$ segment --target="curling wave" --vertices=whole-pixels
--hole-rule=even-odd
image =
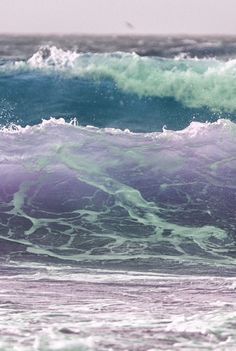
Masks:
[[[47,46],[41,48],[26,62],[16,62],[7,67],[10,69],[17,69],[25,70],[29,69],[38,70],[42,70],[48,73],[53,73],[57,72],[68,77],[89,77],[96,80],[107,78],[114,80],[118,87],[124,91],[134,93],[141,97],[145,96],[165,98],[173,98],[187,107],[192,108],[196,108],[207,107],[214,111],[225,111],[232,112],[236,110],[236,100],[235,96],[236,86],[236,60],[220,61],[216,59],[193,59],[183,56],[179,56],[175,59],[167,59],[152,57],[141,57],[135,53],[131,54],[129,53],[85,54],[59,49],[54,46],[51,47]],[[5,71],[6,67],[2,65],[1,72]]]

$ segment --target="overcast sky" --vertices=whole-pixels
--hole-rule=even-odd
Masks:
[[[150,34],[178,34],[182,33],[197,34],[236,34],[236,0],[0,0],[0,33],[94,33],[99,34],[118,33],[123,34],[128,33],[139,34],[137,33]]]

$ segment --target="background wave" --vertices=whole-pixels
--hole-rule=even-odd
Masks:
[[[52,116],[65,118],[69,121],[73,117],[77,117],[82,125],[90,124],[99,127],[128,128],[135,131],[154,131],[161,130],[164,125],[171,129],[181,129],[187,126],[192,120],[205,121],[214,121],[222,117],[235,120],[236,101],[235,97],[236,85],[236,65],[235,60],[221,61],[214,59],[194,59],[182,56],[172,59],[163,59],[155,57],[144,57],[129,53],[85,54],[44,46],[26,61],[3,61],[0,70],[0,114],[3,125],[12,122],[23,125],[40,123],[41,119]]]

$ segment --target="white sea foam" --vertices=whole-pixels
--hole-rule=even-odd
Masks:
[[[171,275],[153,275],[146,273],[136,273],[79,269],[71,267],[55,267],[47,265],[43,267],[33,267],[30,263],[22,269],[18,266],[8,267],[10,274],[1,276],[0,281],[1,313],[0,318],[1,335],[0,350],[9,351],[53,351],[138,350],[158,351],[163,350],[219,350],[223,351],[234,350],[236,341],[235,332],[234,292],[230,288],[231,283],[228,278],[220,277],[211,277]],[[212,304],[215,300],[219,301],[218,305]]]
[[[27,61],[29,65],[30,66],[34,68],[45,68],[49,67],[64,68],[68,68],[73,67],[76,60],[79,56],[79,54],[75,52],[69,51],[65,51],[61,49],[56,48],[55,46],[49,47],[46,46],[41,48]]]

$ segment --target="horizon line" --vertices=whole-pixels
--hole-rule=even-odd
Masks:
[[[186,33],[182,32],[178,33],[144,33],[140,32],[134,33],[129,32],[125,33],[111,33],[113,32],[107,33],[104,32],[100,33],[76,32],[27,32],[21,31],[23,32],[0,32],[0,36],[89,36],[106,37],[122,36],[120,37],[126,36],[135,37],[139,36],[146,37],[165,37],[169,36],[172,37],[184,37],[182,36],[189,37],[236,37],[236,33]]]

